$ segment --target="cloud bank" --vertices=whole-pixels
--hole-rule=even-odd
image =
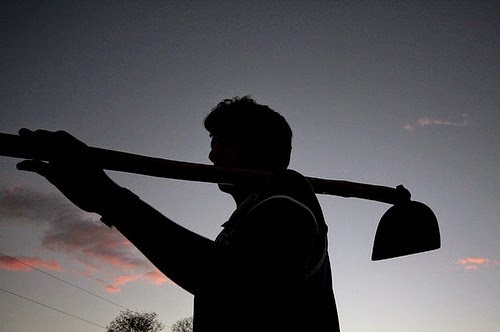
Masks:
[[[119,292],[122,286],[132,282],[145,282],[157,285],[165,284],[169,280],[138,252],[136,248],[117,231],[109,228],[99,221],[97,216],[83,212],[68,202],[59,194],[52,194],[42,193],[31,189],[18,187],[9,189],[0,188],[0,223],[5,224],[24,222],[32,225],[36,225],[41,233],[39,246],[44,250],[64,255],[65,259],[59,261],[47,260],[42,257],[14,257],[14,260],[4,256],[0,257],[0,269],[23,272],[29,272],[33,270],[28,265],[45,270],[60,271],[68,271],[76,269],[79,274],[92,279],[103,285],[107,292]],[[65,267],[71,265],[71,269]]]

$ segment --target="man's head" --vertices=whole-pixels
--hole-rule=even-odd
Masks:
[[[292,132],[284,117],[267,106],[258,104],[252,99],[246,96],[241,98],[225,99],[214,108],[205,119],[204,125],[212,137],[212,150],[209,157],[216,165],[231,167],[249,168],[274,171],[287,169],[290,160]]]

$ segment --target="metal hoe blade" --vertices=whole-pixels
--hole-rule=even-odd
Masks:
[[[430,208],[422,203],[414,201],[407,201],[393,206],[383,215],[378,226],[375,237],[372,254],[372,260],[374,261],[392,258],[424,252],[437,249],[441,246],[439,226],[436,217]]]

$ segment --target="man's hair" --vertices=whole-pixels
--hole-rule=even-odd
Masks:
[[[247,95],[243,97],[235,97],[231,99],[225,99],[212,109],[204,121],[204,125],[211,135],[219,137],[239,143],[251,153],[255,158],[253,166],[274,170],[282,170],[287,168],[290,161],[292,134],[292,130],[284,117],[266,105],[260,105]]]

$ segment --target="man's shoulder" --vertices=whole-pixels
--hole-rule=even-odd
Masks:
[[[310,217],[314,219],[318,218],[318,208],[317,199],[311,186],[305,177],[296,171],[288,169],[284,171],[276,173],[270,178],[267,184],[257,196],[253,206],[248,213],[253,213],[257,211],[265,211],[268,213],[276,213],[285,215],[289,215],[295,213],[302,217]]]
[[[258,203],[248,211],[247,216],[250,222],[248,226],[252,227],[263,227],[270,231],[274,229],[281,233],[295,232],[299,233],[303,232],[304,234],[317,233],[318,229],[318,224],[315,216],[313,212],[309,207],[292,197],[285,195],[273,195],[263,200]]]
[[[279,215],[287,215],[292,214],[292,215],[297,213],[301,216],[309,217],[315,219],[314,213],[308,206],[291,196],[283,194],[277,194],[266,198],[261,201],[257,203],[249,210],[248,215],[265,212],[270,213],[275,213]]]

